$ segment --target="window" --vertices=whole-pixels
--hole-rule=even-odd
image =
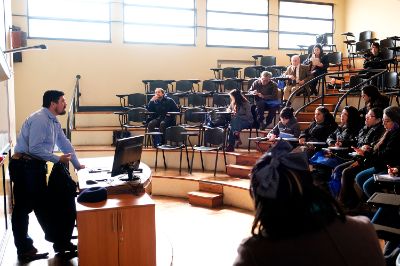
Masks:
[[[124,42],[145,43],[166,44],[195,45],[195,15],[194,0],[172,0],[168,1],[162,0],[124,0]]]
[[[246,47],[261,48],[268,48],[269,39],[268,30],[268,0],[249,0],[245,1],[241,0],[207,0],[207,46],[214,46]]]
[[[326,44],[332,44],[333,24],[334,23],[333,16],[333,4],[326,4],[307,2],[280,1],[279,14],[279,49],[299,49],[298,45],[304,45],[308,46],[316,43],[316,35],[328,34]]]
[[[101,41],[110,41],[110,5],[109,0],[28,0],[28,17],[29,37],[34,38],[63,39]]]

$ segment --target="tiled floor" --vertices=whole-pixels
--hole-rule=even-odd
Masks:
[[[193,207],[184,199],[157,196],[152,198],[156,201],[157,257],[157,266],[168,266],[172,265],[177,266],[219,266],[232,265],[236,255],[236,250],[242,239],[250,235],[250,230],[253,217],[253,213],[229,207],[225,207],[218,209],[210,209],[199,207]],[[35,246],[41,251],[46,252],[50,252],[49,259],[45,260],[37,260],[25,265],[34,266],[40,266],[44,265],[53,266],[75,266],[79,264],[77,258],[68,261],[55,257],[51,243],[44,240],[43,234],[33,214],[30,221],[30,233],[35,241]],[[24,265],[18,262],[12,236],[12,233],[9,238],[1,265]]]

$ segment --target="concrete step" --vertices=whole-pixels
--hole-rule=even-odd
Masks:
[[[248,179],[249,177],[249,175],[253,167],[253,166],[242,165],[232,164],[228,164],[227,167],[227,174],[230,176],[240,178]]]
[[[188,192],[188,195],[189,203],[196,206],[201,206],[211,208],[215,208],[219,207],[223,205],[223,195],[221,194],[207,192],[199,191],[191,191],[193,192]]]
[[[202,192],[206,192],[218,194],[223,194],[223,185],[221,184],[216,184],[212,182],[204,181],[200,181],[199,184],[199,190]]]
[[[241,165],[254,166],[257,160],[261,157],[262,153],[259,152],[257,153],[241,154],[236,156],[236,164]]]

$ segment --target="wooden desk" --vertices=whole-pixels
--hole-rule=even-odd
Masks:
[[[106,201],[95,203],[77,203],[78,250],[79,256],[79,265],[83,266],[88,265],[117,265],[124,266],[137,265],[156,266],[156,245],[155,222],[155,202],[145,193],[138,196],[131,194],[109,195]],[[139,167],[144,167],[142,176],[145,180],[145,174],[150,181],[150,170],[147,165],[143,164]],[[78,179],[82,181],[88,173],[81,170],[78,173]],[[92,167],[88,160],[82,160],[88,167]],[[98,162],[102,161],[101,157]]]

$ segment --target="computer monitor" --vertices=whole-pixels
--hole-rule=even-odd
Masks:
[[[117,175],[128,174],[128,178],[119,178],[122,180],[134,180],[139,178],[134,176],[133,173],[135,171],[140,171],[139,166],[141,158],[143,143],[144,135],[140,135],[121,139],[117,140],[116,145],[111,175],[112,177]]]

